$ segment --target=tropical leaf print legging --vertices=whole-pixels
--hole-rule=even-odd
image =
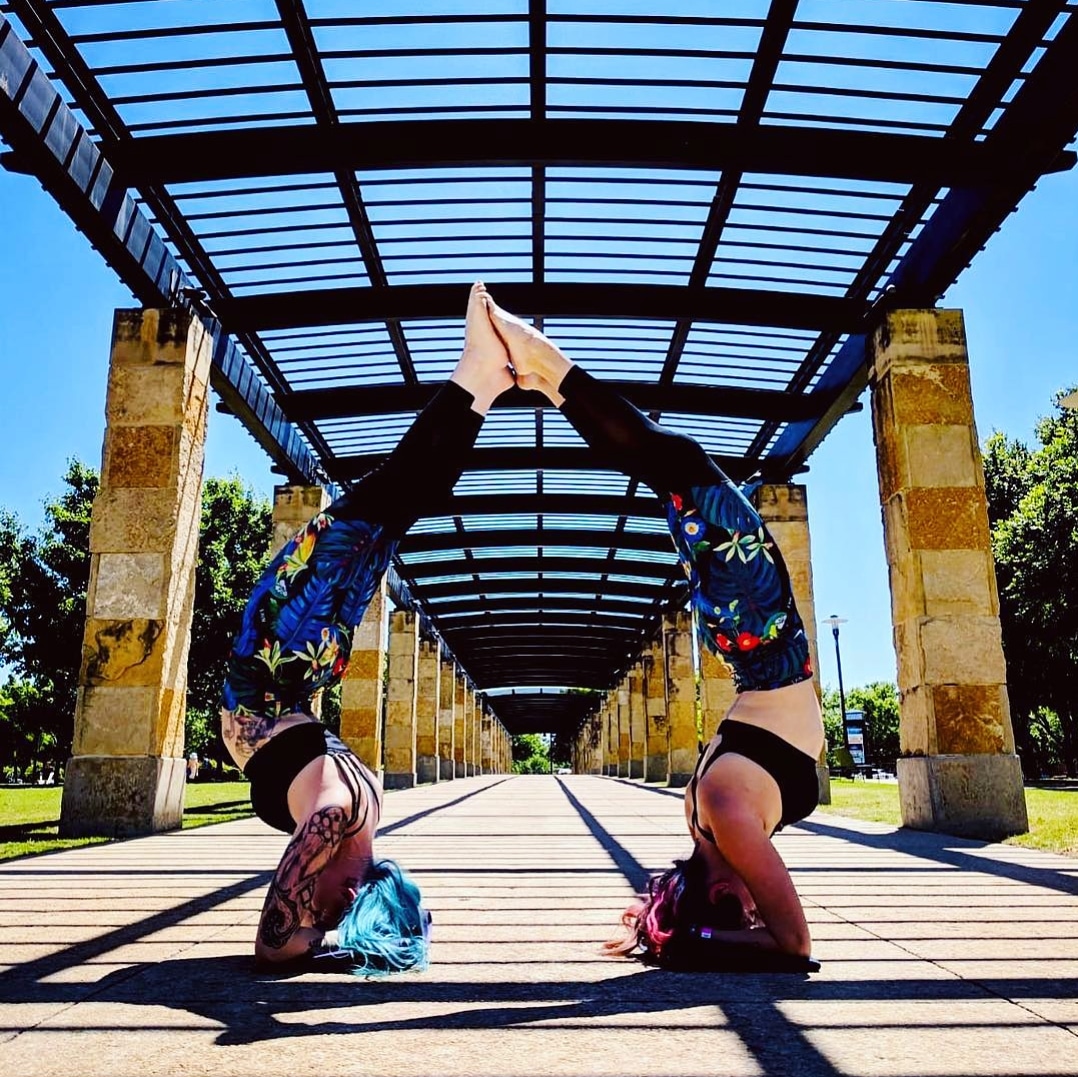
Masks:
[[[577,365],[571,368],[558,389],[565,399],[561,411],[605,465],[645,482],[667,506],[668,522],[679,556],[689,578],[699,633],[708,646],[732,665],[738,690],[775,688],[811,677],[807,640],[794,602],[787,567],[757,511],[694,439],[663,428]]]
[[[448,497],[463,470],[483,420],[471,407],[473,395],[451,381],[444,385],[417,418],[389,457],[302,529],[273,559],[255,587],[245,609],[241,629],[234,641],[222,697],[222,707],[239,715],[272,719],[298,711],[309,712],[311,696],[342,677],[350,654],[352,632],[370,601],[401,538],[418,517],[435,512]]]

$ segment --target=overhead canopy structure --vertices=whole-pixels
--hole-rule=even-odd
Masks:
[[[340,0],[12,0],[0,4],[0,132],[10,148],[5,165],[37,175],[143,303],[193,302],[220,321],[214,385],[291,481],[348,484],[388,453],[458,357],[467,284],[482,277],[505,307],[537,320],[571,354],[667,425],[696,437],[735,479],[789,480],[865,386],[864,339],[883,306],[932,306],[1042,174],[1075,164],[1067,147],[1078,127],[1078,7],[1054,0],[944,4],[921,0],[737,0],[733,3],[518,0],[347,3]],[[411,595],[511,731],[572,728],[592,701],[565,689],[605,689],[618,681],[668,605],[681,603],[676,562],[656,498],[637,481],[599,468],[560,413],[516,391],[487,417],[473,462],[441,516],[420,520],[403,544],[395,570]]]

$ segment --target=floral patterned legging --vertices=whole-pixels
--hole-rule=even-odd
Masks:
[[[451,381],[440,389],[386,460],[298,532],[272,560],[253,590],[244,612],[241,628],[234,641],[222,696],[222,707],[239,715],[273,719],[295,712],[309,712],[312,695],[340,679],[348,663],[353,627],[359,623],[403,535],[419,516],[436,512],[450,494],[463,469],[483,419],[471,409],[472,395]]]
[[[649,419],[606,385],[574,365],[559,386],[565,401],[561,411],[604,463],[646,483],[666,505],[670,530],[680,559],[689,581],[699,636],[706,645],[732,666],[738,690],[776,688],[812,677],[807,641],[784,561],[757,510],[694,440],[666,429]]]

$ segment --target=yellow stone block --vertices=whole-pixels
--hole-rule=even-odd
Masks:
[[[994,568],[989,550],[925,550],[919,555],[925,614],[935,617],[970,615],[975,616],[998,616],[998,602],[993,584]]]
[[[90,548],[92,553],[162,551],[168,546],[175,528],[179,501],[175,491],[164,489],[114,489],[100,491],[95,500],[91,519],[90,536]]]
[[[163,554],[157,553],[140,553],[120,554],[97,554],[90,608],[91,615],[99,619],[129,619],[133,618],[160,619],[164,611],[165,587]]]
[[[968,425],[935,425],[912,425],[904,428],[904,441],[905,457],[901,479],[904,487],[964,487],[983,486],[983,473],[973,427]]]
[[[950,684],[930,686],[937,737],[936,751],[941,754],[979,754],[998,753],[1006,750],[1005,714],[1002,698],[1005,692],[1001,685]]]
[[[165,488],[174,480],[176,462],[174,458],[178,434],[176,426],[158,426],[114,427],[107,433],[102,476],[103,485],[114,488]]]
[[[903,754],[918,755],[926,755],[935,751],[934,725],[932,711],[931,689],[918,685],[901,691],[900,702],[900,750]]]
[[[110,372],[108,385],[107,420],[110,426],[177,425],[183,422],[185,372],[182,367],[120,366]]]
[[[912,547],[922,549],[988,549],[990,541],[984,492],[980,487],[949,487],[945,488],[918,488],[909,490],[904,496],[909,541]]]
[[[131,687],[83,687],[78,690],[73,751],[74,755],[149,755],[154,738],[154,726],[158,718],[158,690],[153,686]]]
[[[158,620],[139,619],[119,620],[101,620],[88,617],[84,633],[82,666],[80,684],[91,686],[109,685],[120,686],[155,686],[161,683],[164,649],[162,635],[163,623]]]
[[[920,646],[924,656],[924,683],[935,685],[950,684],[968,685],[1003,684],[1007,678],[1001,640],[1000,624],[997,618],[965,616],[960,618],[926,618],[920,629]]]
[[[894,421],[899,426],[930,424],[945,424],[975,427],[969,381],[968,367],[960,363],[910,362],[891,368],[891,399]]]

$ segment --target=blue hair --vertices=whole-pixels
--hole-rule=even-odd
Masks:
[[[357,975],[376,976],[412,969],[424,971],[429,963],[429,914],[422,905],[419,888],[394,860],[382,859],[373,863],[354,900],[344,913],[337,927],[338,949],[350,953],[353,963],[353,970]]]

